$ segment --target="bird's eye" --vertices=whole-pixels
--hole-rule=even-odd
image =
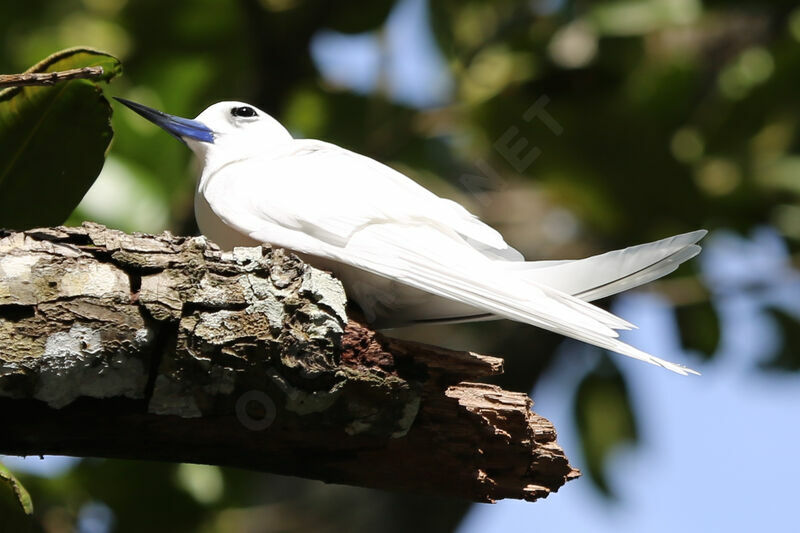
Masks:
[[[259,115],[254,108],[249,106],[242,106],[240,107],[235,107],[231,109],[231,114],[235,117],[254,117]]]

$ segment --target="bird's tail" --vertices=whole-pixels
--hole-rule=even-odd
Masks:
[[[329,252],[335,259],[414,288],[428,296],[426,302],[434,297],[454,304],[437,310],[438,318],[469,319],[468,313],[486,318],[493,315],[527,323],[683,374],[698,373],[685,367],[653,356],[620,341],[616,330],[631,329],[632,324],[574,295],[588,299],[614,293],[671,271],[682,261],[698,252],[694,243],[704,235],[702,231],[579,261],[551,263],[534,263],[493,261],[435,228],[395,223],[370,225],[352,237],[346,249],[337,258],[333,249]]]
[[[664,276],[672,272],[681,264],[697,255],[701,249],[696,243],[708,232],[704,230],[698,230],[657,241],[610,252],[580,260],[568,261],[500,262],[504,268],[512,270],[525,279],[543,285],[548,286],[586,301],[592,301],[630,289]]]

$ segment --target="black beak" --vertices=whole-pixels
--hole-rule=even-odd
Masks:
[[[203,142],[214,143],[214,135],[213,131],[201,122],[171,115],[122,98],[114,97],[116,100],[130,108],[137,113],[160,127],[184,143],[186,138]]]

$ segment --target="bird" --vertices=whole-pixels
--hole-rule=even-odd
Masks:
[[[200,231],[223,249],[266,244],[289,250],[313,266],[327,270],[342,282],[348,299],[355,302],[372,325],[379,329],[413,324],[508,319],[535,326],[685,375],[700,373],[688,367],[656,357],[619,340],[619,331],[634,328],[633,324],[589,302],[624,291],[666,275],[701,251],[697,243],[707,233],[704,229],[579,260],[529,261],[505,242],[501,234],[455,201],[440,197],[400,172],[371,158],[321,140],[295,139],[279,121],[260,109],[244,102],[228,101],[212,104],[192,120],[172,115],[123,98],[115,99],[168,132],[193,150],[200,167],[195,193],[195,215]]]

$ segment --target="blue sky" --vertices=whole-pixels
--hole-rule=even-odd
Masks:
[[[329,31],[320,32],[312,41],[311,50],[312,56],[319,70],[327,81],[362,94],[373,92],[382,85],[390,97],[399,103],[421,108],[442,105],[449,100],[452,90],[452,82],[443,57],[438,51],[430,27],[425,0],[402,0],[392,11],[382,32],[371,32],[353,35]]]

